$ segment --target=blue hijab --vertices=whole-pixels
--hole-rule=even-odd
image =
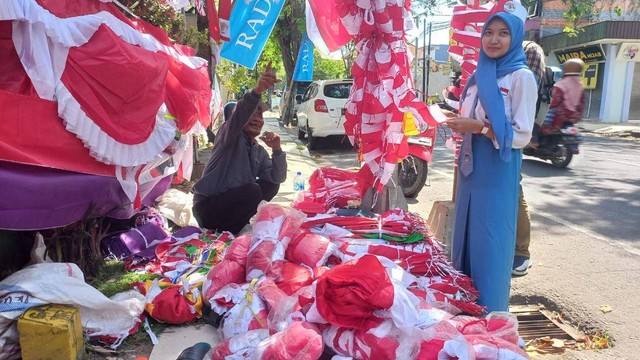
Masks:
[[[522,46],[524,38],[524,24],[517,16],[508,13],[500,12],[489,17],[482,30],[482,35],[492,19],[499,18],[505,22],[511,32],[511,41],[509,49],[505,55],[497,59],[489,58],[481,48],[477,68],[467,82],[462,98],[466,97],[467,88],[477,83],[479,99],[490,121],[497,142],[500,148],[500,158],[506,162],[510,161],[513,136],[513,130],[511,122],[506,119],[504,100],[497,83],[497,79],[517,70],[528,68],[525,53]]]

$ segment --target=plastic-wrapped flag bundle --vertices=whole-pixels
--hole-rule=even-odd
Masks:
[[[364,191],[358,181],[357,172],[332,168],[319,168],[313,172],[309,180],[309,190],[302,193],[299,197],[294,200],[293,207],[307,214],[313,214],[324,213],[333,207],[345,207],[349,205],[349,201],[357,200],[361,199]]]
[[[526,354],[517,347],[517,321],[508,314],[494,313],[484,319],[459,314],[480,314],[484,309],[474,303],[477,293],[469,278],[452,268],[420,219],[411,214],[395,211],[370,219],[325,215],[305,220],[301,213],[269,204],[257,214],[252,235],[236,239],[227,250],[224,259],[218,266],[225,267],[230,263],[246,262],[247,267],[233,276],[224,276],[225,272],[214,268],[207,277],[210,282],[204,291],[213,311],[223,316],[220,332],[223,340],[212,352],[212,359],[318,359],[324,353],[334,353],[336,358],[365,359],[466,359],[485,358],[526,359]],[[262,243],[278,244],[277,257],[273,247],[260,256],[255,256]],[[270,259],[261,263],[253,263],[257,259]],[[258,276],[247,276],[252,271]],[[374,222],[377,230],[372,232]]]

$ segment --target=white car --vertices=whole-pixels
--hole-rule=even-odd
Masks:
[[[313,149],[317,148],[317,138],[322,138],[335,135],[344,135],[345,109],[346,104],[353,82],[350,78],[342,80],[328,80],[314,81],[309,87],[302,98],[302,102],[297,112],[298,125],[298,139],[303,140],[306,134],[308,138],[309,149]]]

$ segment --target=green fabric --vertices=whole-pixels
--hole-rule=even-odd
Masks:
[[[400,237],[383,234],[382,237],[383,240],[401,243],[406,243],[406,244],[422,242],[424,239],[423,235],[419,233],[413,233],[406,237]],[[378,239],[380,238],[379,234],[362,234],[361,236],[365,238],[372,239]]]

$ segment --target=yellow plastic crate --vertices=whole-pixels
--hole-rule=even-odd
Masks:
[[[43,360],[47,359],[66,360],[75,360],[84,358],[84,344],[81,320],[79,310],[71,306],[51,304],[30,308],[18,320],[19,339],[23,360]]]

